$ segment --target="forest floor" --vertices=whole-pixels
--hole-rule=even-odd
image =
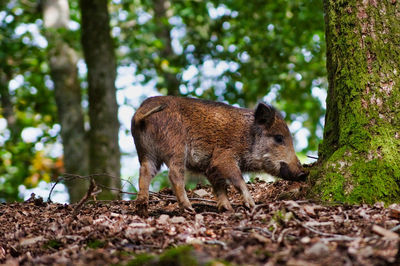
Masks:
[[[149,218],[142,218],[136,215],[133,201],[87,201],[78,211],[75,205],[48,203],[34,197],[23,203],[4,203],[0,205],[0,264],[11,265],[108,265],[112,264],[127,265],[240,265],[400,265],[399,248],[399,235],[395,232],[400,230],[400,205],[393,205],[386,207],[382,204],[353,206],[341,204],[329,205],[302,199],[302,183],[280,181],[270,184],[259,180],[255,183],[248,185],[257,205],[256,209],[251,212],[241,206],[241,201],[237,191],[230,191],[229,195],[234,208],[234,213],[224,213],[218,212],[210,187],[203,186],[187,192],[197,214],[193,215],[180,213],[171,189],[165,189],[158,193],[152,193],[150,199]]]

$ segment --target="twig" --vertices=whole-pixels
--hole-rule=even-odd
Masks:
[[[251,217],[253,217],[259,209],[266,207],[269,207],[270,204],[268,203],[266,204],[264,204],[256,205],[250,214]]]
[[[318,159],[319,158],[311,155],[307,155],[308,158],[314,159]]]
[[[278,243],[280,244],[283,240],[284,237],[288,232],[294,230],[291,228],[285,228],[280,234],[277,240]]]
[[[390,231],[395,232],[399,230],[400,229],[400,225],[398,225],[396,226],[391,229],[390,230]]]
[[[225,251],[227,248],[227,244],[225,242],[217,240],[208,240],[204,241],[205,244],[214,245],[220,245]]]
[[[97,187],[95,182],[93,178],[90,178],[90,185],[88,189],[88,190],[85,195],[79,202],[75,208],[73,214],[74,217],[80,209],[87,200],[92,194],[92,193]]]
[[[348,237],[349,236],[335,234],[322,232],[312,227],[300,222],[299,220],[295,219],[296,222],[304,228],[312,232],[323,236],[327,236],[337,238],[340,240],[350,241],[355,240],[358,238]]]
[[[202,212],[198,214],[205,215],[210,215],[221,216],[219,217],[224,216],[222,214],[214,212]]]
[[[322,238],[320,239],[323,241],[329,242],[336,241],[353,241],[359,238],[353,238],[345,236],[336,236],[338,237]]]

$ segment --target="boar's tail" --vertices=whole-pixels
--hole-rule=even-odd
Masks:
[[[167,106],[166,104],[162,104],[153,108],[145,113],[140,112],[136,113],[134,119],[134,123],[138,125],[140,123],[146,118],[151,115],[160,111],[164,110]]]

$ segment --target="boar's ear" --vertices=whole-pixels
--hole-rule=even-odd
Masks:
[[[274,108],[264,103],[259,103],[255,111],[255,122],[257,125],[261,125],[266,127],[266,129],[270,128],[274,122],[275,118],[275,112],[276,112]]]

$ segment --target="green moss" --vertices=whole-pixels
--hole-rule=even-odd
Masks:
[[[106,242],[99,240],[95,239],[97,240],[89,240],[87,244],[88,247],[93,249],[102,248],[106,246]]]
[[[127,263],[127,265],[134,266],[144,266],[157,265],[162,266],[160,265],[167,266],[196,266],[200,264],[197,259],[192,246],[183,245],[185,246],[180,246],[169,249],[164,252],[158,256],[147,254],[143,254],[137,255],[134,259]]]
[[[392,163],[392,159],[391,155],[387,155],[387,160],[379,159],[374,159],[366,161],[363,154],[355,151],[350,152],[349,148],[343,147],[335,152],[325,164],[316,169],[311,172],[311,179],[314,183],[313,189],[311,195],[325,201],[336,201],[349,203],[353,204],[358,203],[367,203],[372,204],[377,201],[392,202],[400,202],[400,190],[398,184],[400,181],[400,169],[397,165]]]
[[[182,266],[194,266],[198,265],[198,262],[196,258],[193,253],[193,247],[191,246],[179,246],[168,250],[162,254],[160,256],[159,261],[159,265]]]
[[[156,256],[150,254],[144,253],[145,254],[140,254],[136,256],[133,260],[129,261],[126,265],[131,266],[147,266],[156,265],[157,261],[158,261]]]
[[[44,244],[43,247],[45,249],[53,248],[54,249],[58,249],[62,247],[63,247],[63,243],[61,241],[57,240],[50,240]]]
[[[310,194],[323,200],[346,202],[350,203],[399,202],[400,168],[400,118],[398,114],[400,94],[398,87],[400,83],[400,17],[395,11],[400,6],[379,0],[375,4],[353,0],[345,1],[325,0],[328,80],[329,84],[327,103],[327,112],[323,143],[320,146],[319,154],[320,160],[318,166],[311,171],[310,179],[314,186]]]

